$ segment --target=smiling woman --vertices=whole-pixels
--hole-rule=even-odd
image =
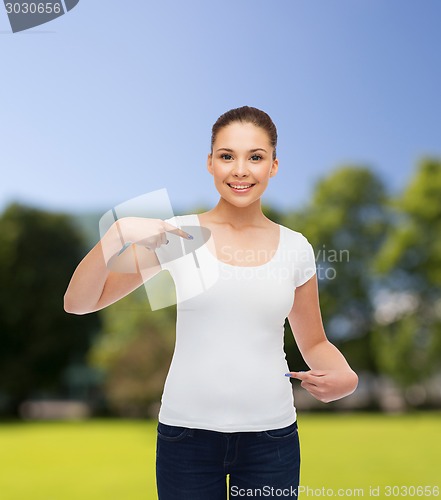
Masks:
[[[208,155],[207,166],[209,172],[213,175],[215,184],[222,198],[236,206],[246,206],[259,201],[267,186],[270,178],[276,175],[278,167],[278,161],[274,156],[275,148],[271,145],[271,141],[266,130],[252,123],[233,122],[216,132],[216,136],[213,142],[213,151]]]
[[[267,219],[261,208],[261,197],[280,166],[276,156],[277,130],[270,117],[264,111],[245,106],[227,112],[218,119],[212,129],[211,150],[207,158],[207,168],[220,195],[217,205],[207,212],[174,217],[165,221],[132,217],[120,219],[82,261],[75,272],[65,296],[66,311],[81,313],[99,309],[118,300],[161,270],[168,270],[175,282],[177,301],[176,345],[165,384],[157,425],[156,474],[159,500],[223,500],[227,498],[227,475],[231,492],[241,488],[298,489],[300,456],[296,415],[292,387],[286,376],[302,379],[302,386],[320,401],[329,402],[355,391],[358,379],[342,355],[326,338],[320,314],[314,252],[304,235]],[[285,318],[290,322],[298,347],[311,370],[301,373],[289,372],[283,345]],[[211,235],[208,244],[196,249],[193,256],[176,257],[190,236],[181,229],[190,226],[196,231],[203,228]],[[129,274],[116,265],[111,272],[107,263],[128,257],[134,259],[137,271]],[[195,290],[193,268],[195,260],[202,288]],[[118,235],[122,235],[131,247],[119,256],[121,245]],[[114,257],[104,262],[101,243]]]

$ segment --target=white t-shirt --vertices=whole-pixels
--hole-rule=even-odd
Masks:
[[[291,382],[285,375],[289,370],[283,346],[285,320],[293,305],[295,289],[310,279],[316,272],[314,252],[306,237],[280,224],[279,246],[271,259],[261,266],[248,267],[231,265],[218,260],[203,229],[196,214],[167,218],[169,223],[182,228],[194,236],[193,247],[188,247],[189,242],[171,233],[166,233],[170,243],[155,250],[162,268],[169,271],[175,283],[177,302],[176,340],[174,353],[163,391],[158,419],[165,424],[225,432],[258,431],[285,427],[297,420]]]

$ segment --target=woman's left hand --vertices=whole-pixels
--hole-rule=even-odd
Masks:
[[[358,383],[358,376],[351,370],[314,370],[295,372],[290,372],[291,377],[302,381],[300,386],[305,389],[314,397],[320,401],[326,403],[339,399],[348,395],[355,391]]]

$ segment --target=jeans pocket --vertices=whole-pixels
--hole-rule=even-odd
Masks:
[[[160,438],[167,441],[178,441],[186,437],[190,429],[186,427],[176,426],[165,424],[158,422],[157,431],[159,439]]]
[[[263,431],[263,435],[264,435],[272,439],[279,439],[292,437],[296,435],[298,431],[297,424],[295,421],[294,423],[286,427],[277,429],[274,429]]]

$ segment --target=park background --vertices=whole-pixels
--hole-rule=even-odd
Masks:
[[[9,33],[6,13],[0,9],[0,40],[2,51],[0,230],[0,433],[2,498],[128,498],[154,498],[155,418],[174,343],[175,307],[151,312],[143,288],[105,310],[86,316],[71,316],[63,311],[63,295],[76,264],[99,239],[98,221],[104,212],[124,201],[166,187],[176,215],[210,209],[218,199],[205,165],[212,123],[227,109],[247,104],[266,110],[278,126],[280,169],[263,198],[265,213],[273,220],[305,234],[316,250],[322,312],[328,336],[344,353],[361,378],[358,391],[346,399],[325,405],[317,402],[293,382],[303,446],[302,482],[306,485],[366,489],[380,485],[439,487],[441,380],[441,220],[440,33],[441,5],[435,1],[281,1],[277,2],[244,0],[213,5],[207,2],[81,2],[71,12],[49,24],[18,34]],[[291,370],[305,368],[287,324],[284,344]]]

